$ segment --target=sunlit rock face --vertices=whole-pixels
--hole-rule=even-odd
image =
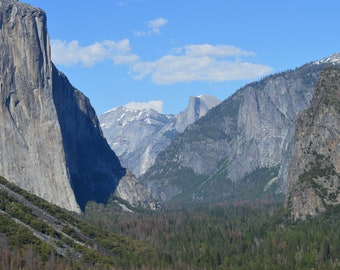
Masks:
[[[53,203],[70,210],[79,212],[80,210],[72,190],[65,161],[65,155],[63,147],[63,140],[53,99],[52,88],[52,67],[50,55],[50,46],[46,28],[46,17],[43,11],[15,1],[6,0],[0,2],[0,75],[1,87],[0,96],[1,100],[0,113],[0,174],[21,187]]]
[[[0,0],[0,96],[1,100],[0,111],[0,174],[12,182],[34,194],[68,210],[79,212],[85,208],[87,202],[91,200],[105,203],[116,190],[121,181],[137,181],[134,176],[125,177],[126,171],[121,165],[115,154],[110,148],[103,136],[95,112],[87,98],[70,84],[66,77],[53,66],[51,59],[49,38],[46,27],[46,15],[42,10],[11,0]],[[140,195],[142,204],[146,201],[146,197]],[[129,198],[125,191],[125,199],[129,202]],[[133,202],[138,205],[138,200],[134,197]]]
[[[192,96],[189,98],[189,102],[187,107],[184,111],[179,113],[176,118],[176,131],[181,133],[182,132],[191,124],[193,123],[206,114],[209,110],[218,105],[221,101],[218,99],[212,96],[206,95],[202,95],[198,96]]]

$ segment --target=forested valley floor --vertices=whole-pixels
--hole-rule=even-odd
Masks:
[[[119,234],[151,244],[155,248],[154,261],[157,269],[329,269],[333,268],[340,269],[340,207],[330,208],[324,215],[304,221],[294,221],[290,219],[289,210],[282,208],[282,202],[258,201],[232,204],[222,204],[210,206],[180,207],[171,207],[159,212],[135,214],[122,211],[118,207],[90,204],[87,209],[86,219],[92,224]]]
[[[68,213],[37,198],[17,188],[15,196],[0,188],[0,269],[146,269],[340,269],[340,207],[329,208],[326,212],[318,217],[310,218],[305,221],[294,221],[289,218],[289,211],[281,207],[283,202],[262,201],[228,204],[165,207],[159,211],[148,211],[133,208],[133,212],[124,211],[114,198],[105,206],[101,204],[89,203],[83,216]]]

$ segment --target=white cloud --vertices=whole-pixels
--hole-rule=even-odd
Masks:
[[[208,44],[196,44],[192,45],[188,45],[184,47],[184,49],[186,53],[186,55],[191,56],[197,57],[206,56],[217,57],[238,56],[252,56],[256,55],[252,52],[245,51],[235,46],[229,45],[218,45],[216,46]]]
[[[162,18],[158,18],[154,20],[148,22],[148,27],[151,29],[152,33],[159,34],[160,32],[160,28],[168,23],[168,21],[166,19]]]
[[[113,41],[107,40],[83,47],[75,40],[68,43],[66,41],[56,40],[51,40],[52,54],[52,59],[54,63],[66,66],[70,66],[80,64],[89,67],[108,59],[117,65],[130,64],[132,77],[137,80],[150,76],[152,82],[159,84],[174,84],[180,82],[205,81],[210,82],[221,82],[231,80],[235,80],[254,79],[267,74],[273,69],[269,66],[250,62],[248,58],[256,55],[252,52],[243,50],[235,46],[229,45],[194,44],[179,48],[174,49],[170,54],[165,55],[154,61],[141,61],[138,55],[132,53],[130,43],[128,39],[124,39],[119,41]],[[159,26],[164,24],[165,22],[154,20],[152,24],[155,29]]]
[[[130,44],[128,39],[124,39],[119,41],[114,41],[106,40],[102,42],[97,42],[91,45],[84,47],[80,46],[78,41],[76,40],[69,42],[70,43],[55,39],[51,40],[52,54],[52,61],[56,64],[60,64],[66,66],[70,66],[74,65],[81,64],[88,67],[94,65],[107,59],[111,60],[116,64],[125,64],[134,62],[138,60],[138,56],[131,53],[131,49]]]
[[[163,102],[159,100],[152,100],[154,101],[144,102],[146,103],[138,102],[131,102],[124,106],[124,107],[134,109],[140,110],[147,109],[153,109],[160,113],[162,113],[163,106]]]
[[[245,51],[237,47],[228,45],[220,45],[201,44],[197,45],[190,45],[175,50],[174,53],[164,56],[153,62],[137,62],[133,65],[134,79],[142,79],[146,76],[151,76],[151,80],[157,84],[172,84],[180,82],[203,81],[219,82],[233,80],[253,79],[266,74],[272,70],[269,66],[242,61],[241,57],[247,57],[256,55],[252,52]]]
[[[168,22],[169,21],[165,19],[160,17],[160,18],[155,19],[148,22],[148,30],[146,31],[136,31],[133,33],[137,36],[145,36],[155,34],[160,34],[160,28],[167,24]]]

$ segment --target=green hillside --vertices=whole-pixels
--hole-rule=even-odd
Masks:
[[[155,250],[149,245],[136,241],[131,238],[122,236],[102,230],[83,221],[83,217],[74,214],[52,205],[28,193],[9,183],[4,179],[0,177],[0,245],[2,260],[3,269],[56,269],[55,267],[61,267],[61,269],[102,269],[123,268],[148,264]]]

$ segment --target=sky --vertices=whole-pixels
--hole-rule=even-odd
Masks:
[[[151,107],[165,114],[176,114],[185,109],[191,96],[212,95],[223,101],[244,85],[262,78],[270,74],[296,68],[306,63],[324,58],[340,51],[340,0],[287,0],[283,1],[263,0],[98,0],[94,1],[58,0],[21,0],[30,5],[41,8],[47,12],[47,25],[51,42],[52,60],[59,70],[67,76],[72,84],[89,98],[98,115],[115,107],[131,104],[142,107]]]

